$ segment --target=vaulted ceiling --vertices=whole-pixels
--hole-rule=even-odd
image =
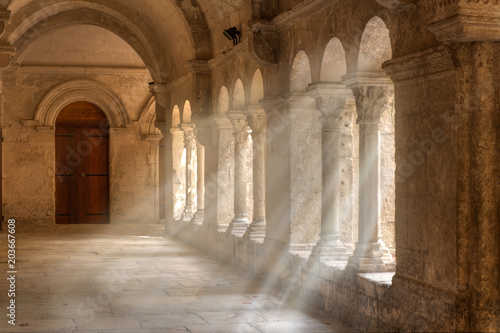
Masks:
[[[64,56],[77,57],[65,60],[73,65],[79,60],[78,49],[87,46],[88,50],[104,43],[111,49],[104,55],[109,57],[104,64],[111,65],[114,56],[118,66],[130,62],[137,66],[137,57],[122,43],[111,35],[118,37],[131,47],[143,62],[157,82],[167,82],[187,71],[183,64],[191,60],[210,60],[224,42],[223,29],[251,19],[252,11],[248,3],[243,0],[140,0],[14,0],[10,1],[2,0],[0,5],[9,3],[7,8],[10,12],[10,17],[0,38],[0,43],[11,45],[16,49],[14,63],[47,64],[51,58],[64,63]],[[89,51],[89,55],[83,56],[88,61],[97,55]],[[63,45],[55,45],[57,40]],[[121,54],[124,59],[117,59]],[[88,64],[83,60],[82,65]]]

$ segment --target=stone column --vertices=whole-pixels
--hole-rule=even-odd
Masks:
[[[250,223],[247,216],[247,194],[246,185],[247,181],[246,160],[247,141],[249,133],[249,128],[244,114],[238,111],[230,111],[228,115],[234,130],[235,145],[234,148],[234,213],[235,215],[228,228],[228,232],[238,236],[243,236],[247,229]]]
[[[322,184],[321,217],[321,230],[320,239],[312,253],[313,257],[317,257],[322,261],[347,261],[349,254],[344,244],[341,239],[340,223],[341,219],[341,200],[340,196],[341,192],[341,116],[343,111],[347,108],[349,104],[354,103],[352,96],[352,91],[339,83],[318,83],[310,86],[308,89],[309,94],[316,99],[318,107],[322,114],[321,120],[322,124]]]
[[[205,147],[198,142],[197,143],[197,182],[196,186],[197,190],[197,210],[191,221],[195,224],[200,225],[203,223],[204,219],[205,195]]]
[[[196,145],[196,141],[194,135],[194,126],[187,124],[183,124],[179,126],[184,131],[184,141],[186,152],[186,196],[185,207],[181,219],[182,221],[187,222],[191,221],[196,211],[194,204],[195,182],[195,165],[194,161]]]
[[[380,117],[389,100],[389,95],[393,92],[392,81],[383,73],[363,73],[363,77],[353,74],[344,76],[344,81],[347,86],[352,88],[356,99],[359,129],[359,170],[360,174],[359,185],[359,213],[358,240],[353,256],[349,257],[348,266],[359,271],[384,271],[385,267],[379,239],[379,133]]]
[[[186,169],[182,167],[184,151],[184,135],[182,130],[179,126],[174,124],[170,131],[172,138],[172,160],[173,168],[172,181],[173,191],[174,219],[177,221],[181,220],[185,202],[185,191]]]
[[[160,201],[160,209],[164,207],[166,231],[168,233],[173,225],[174,219],[173,214],[174,210],[173,201],[174,196],[172,183],[173,167],[172,153],[173,139],[170,129],[172,125],[171,117],[168,117],[166,111],[169,107],[170,97],[170,93],[166,86],[161,84],[154,84],[149,86],[151,93],[155,96],[156,106],[156,116],[157,114],[156,126],[161,132],[163,136],[162,144],[160,148],[159,159],[159,167],[161,168],[159,189],[163,204]]]
[[[266,151],[266,117],[264,109],[258,105],[250,105],[246,113],[249,125],[252,131],[253,147],[253,201],[254,205],[253,210],[253,219],[244,237],[254,241],[263,242],[266,235],[266,201],[265,197],[266,175],[265,171],[266,163],[265,157]]]
[[[205,223],[203,224],[206,228],[215,229],[219,232],[226,232],[231,221],[234,205],[234,197],[233,184],[234,178],[233,171],[233,164],[234,160],[233,151],[233,129],[229,120],[224,116],[211,116],[212,129],[210,139],[207,136],[205,145],[206,149],[205,178]]]

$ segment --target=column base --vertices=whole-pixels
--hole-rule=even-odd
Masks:
[[[249,239],[252,241],[260,242],[262,243],[263,242],[266,235],[266,222],[265,218],[254,218],[252,222],[248,228],[244,236],[244,238]]]
[[[183,212],[180,220],[183,222],[190,222],[192,219],[195,213],[195,211],[194,209],[190,207],[188,208],[186,207]]]
[[[204,210],[197,210],[190,222],[196,225],[202,225],[204,221]]]
[[[246,232],[250,224],[250,222],[246,216],[246,214],[242,214],[240,215],[236,215],[229,225],[229,226],[226,232],[230,233],[237,236],[242,237]]]
[[[385,265],[383,259],[383,254],[380,249],[380,243],[357,243],[353,255],[349,257],[347,267],[359,272],[382,272],[386,270]]]
[[[338,238],[334,236],[330,235],[324,235],[313,249],[311,256],[312,258],[316,258],[324,262],[333,262],[337,261],[344,262],[348,260],[351,254],[348,250]]]
[[[381,251],[383,255],[382,257],[384,262],[390,262],[394,261],[391,253],[388,247],[386,247],[385,242],[382,241],[384,240],[379,240],[380,248]]]

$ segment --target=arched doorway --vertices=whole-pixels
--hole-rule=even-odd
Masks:
[[[75,102],[65,107],[58,116],[56,122],[56,132],[55,144],[56,166],[55,171],[56,175],[56,224],[109,224],[109,123],[104,113],[96,105],[86,102]]]

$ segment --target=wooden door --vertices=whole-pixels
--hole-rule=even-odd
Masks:
[[[109,223],[109,125],[103,112],[94,105],[84,102],[77,102],[66,107],[57,118],[56,129],[56,224],[104,224]]]

